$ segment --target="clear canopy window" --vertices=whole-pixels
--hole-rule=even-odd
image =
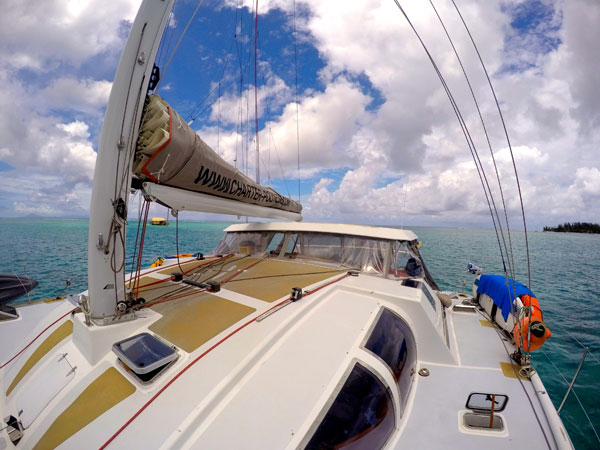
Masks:
[[[226,234],[215,250],[219,254],[248,254],[257,256],[267,254],[272,257],[281,255],[287,257],[322,261],[346,268],[351,268],[371,273],[386,274],[393,277],[405,277],[410,276],[406,271],[406,266],[413,260],[420,259],[409,250],[408,244],[404,242],[335,234],[306,232],[231,232]]]

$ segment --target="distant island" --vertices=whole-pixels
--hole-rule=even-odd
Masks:
[[[585,222],[580,222],[568,223],[568,222],[554,227],[549,227],[545,226],[543,230],[544,231],[561,232],[589,233],[596,233],[600,234],[600,224],[589,223]]]

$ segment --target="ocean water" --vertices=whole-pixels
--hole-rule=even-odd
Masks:
[[[531,289],[540,300],[545,321],[553,334],[543,348],[533,353],[533,361],[554,403],[558,407],[577,368],[586,345],[590,349],[574,388],[564,407],[561,416],[577,449],[600,449],[600,444],[590,423],[600,432],[600,235],[590,235],[534,232],[528,234],[531,266]],[[87,288],[87,220],[54,220],[0,219],[0,273],[27,274],[41,283],[31,294],[32,299],[51,297],[62,293],[68,278],[72,283],[63,293],[77,293]],[[502,273],[502,265],[496,237],[493,231],[414,227],[423,245],[420,252],[441,289],[470,291],[474,277],[466,272],[466,264],[471,261],[489,273]],[[179,227],[179,249],[180,253],[197,252],[208,253],[215,247],[228,223],[218,222],[180,222]],[[148,226],[142,265],[147,268],[158,256],[176,254],[176,228],[173,223],[167,227]],[[510,234],[514,250],[513,258],[520,282],[528,285],[524,233],[514,232]],[[133,253],[137,222],[129,222],[127,236],[128,256]]]

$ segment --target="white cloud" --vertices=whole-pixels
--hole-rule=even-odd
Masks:
[[[462,132],[437,77],[415,37],[393,2],[298,0],[298,25],[300,42],[313,44],[322,60],[317,84],[299,95],[301,179],[319,177],[306,204],[308,218],[396,223],[409,217],[416,222],[457,223],[458,219],[491,227],[483,192]],[[598,195],[600,131],[600,73],[595,50],[600,39],[600,4],[592,0],[542,1],[548,17],[524,30],[511,29],[512,14],[527,5],[523,1],[493,1],[485,3],[470,1],[460,5],[497,90],[519,172],[526,210],[531,221],[542,225],[586,216],[589,221],[600,221]],[[82,185],[88,189],[95,156],[93,147],[111,83],[90,68],[101,57],[113,65],[139,0],[120,0],[108,3],[59,1],[26,3],[9,0],[0,19],[0,55],[7,64],[0,72],[0,159],[23,173],[27,170],[58,177],[44,186],[62,186],[64,199],[75,192],[80,203]],[[265,118],[267,102],[278,115],[270,118],[260,133],[263,181],[266,167],[272,178],[296,178],[297,123],[293,91],[265,62],[261,68],[268,82],[259,88],[260,116]],[[510,155],[495,104],[471,43],[451,2],[437,0],[436,5],[460,53],[482,111],[511,214],[520,210]],[[488,145],[467,87],[450,46],[429,3],[401,1],[439,65],[467,123],[492,186],[496,183]],[[240,112],[238,94],[228,94],[212,105],[209,124],[195,123],[204,139],[238,167],[254,172],[254,138],[235,130]],[[292,0],[260,1],[261,15],[276,7],[290,14]],[[19,211],[39,207],[19,197]],[[254,114],[254,91],[248,93],[249,118]],[[226,5],[236,9],[240,2],[231,0]]]
[[[17,0],[7,0],[3,5],[3,12],[0,18],[0,28],[2,36],[2,44],[0,51],[3,61],[10,67],[18,69],[26,68],[45,72],[54,68],[59,64],[64,63],[78,66],[87,59],[106,51],[119,51],[123,39],[121,27],[123,21],[132,21],[141,0],[121,0],[106,2],[87,0],[32,0],[24,2]]]
[[[37,94],[41,100],[41,106],[45,106],[46,110],[70,110],[84,113],[92,115],[97,115],[102,111],[108,100],[112,83],[105,80],[98,81],[88,78],[84,79],[68,78],[58,78],[53,80],[47,87]]]
[[[133,18],[140,0],[120,0],[106,4],[95,1],[69,1],[63,0],[23,2],[8,0],[0,17],[0,56],[5,63],[0,72],[0,161],[14,167],[13,171],[3,172],[3,193],[13,189],[13,210],[7,214],[80,215],[89,209],[89,194],[96,156],[93,146],[111,87],[111,82],[94,77],[95,72],[102,73],[107,65],[115,65],[127,31],[127,22]],[[23,177],[33,183],[26,187],[18,184]],[[88,63],[94,68],[81,68]]]

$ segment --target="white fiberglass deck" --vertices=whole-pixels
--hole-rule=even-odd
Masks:
[[[82,313],[67,316],[53,326],[73,320],[73,331],[26,373],[13,391],[1,401],[1,412],[6,416],[18,412],[20,399],[35,386],[42,386],[53,360],[67,352],[69,363],[77,367],[72,380],[44,405],[33,406],[37,414],[17,448],[62,444],[66,448],[101,447],[126,423],[110,443],[113,448],[304,448],[354,365],[358,363],[374,374],[392,396],[394,429],[385,442],[384,448],[506,448],[525,441],[528,448],[558,448],[545,416],[556,412],[543,409],[529,380],[520,382],[510,371],[510,361],[503,344],[513,349],[479,313],[446,310],[421,278],[423,287],[402,286],[402,279],[384,279],[381,274],[350,276],[328,264],[278,258],[264,259],[237,255],[199,261],[183,259],[183,270],[196,267],[196,279],[219,279],[223,284],[219,293],[208,293],[169,279],[177,263],[143,272],[143,284],[157,283],[142,289],[151,306],[138,311],[136,320],[103,327],[86,327]],[[364,347],[384,308],[408,324],[417,344],[414,371],[407,366],[404,377],[413,383],[404,397],[386,363]],[[142,383],[123,366],[109,349],[114,342],[142,332],[151,332],[178,349],[179,359],[149,384]],[[508,395],[507,408],[498,414],[504,424],[503,431],[469,430],[461,424],[467,398],[473,392]],[[1,338],[19,323],[29,331],[27,341],[69,309],[67,302],[20,307],[22,318],[0,331]],[[41,342],[36,342],[2,372],[3,392]],[[286,298],[288,289],[297,285],[310,294],[259,321],[254,320]],[[98,402],[93,394],[114,390],[115,399]],[[427,368],[430,375],[421,377],[416,371]],[[211,318],[214,311],[221,311],[218,323]],[[158,326],[172,320],[174,329]],[[83,418],[74,422],[74,413]],[[28,394],[28,404],[36,401]]]

